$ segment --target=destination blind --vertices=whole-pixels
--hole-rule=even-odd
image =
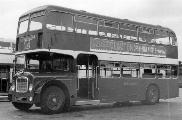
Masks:
[[[133,42],[120,41],[104,39],[96,38],[91,37],[90,40],[90,51],[103,52],[113,53],[126,54],[143,55],[147,56],[151,56],[166,57],[166,50],[164,46],[158,45],[154,45],[144,44]]]

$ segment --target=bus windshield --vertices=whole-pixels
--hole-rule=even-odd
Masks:
[[[29,16],[27,16],[20,18],[19,23],[19,27],[18,34],[22,34],[26,32],[27,32],[27,31],[29,27],[29,31],[33,31],[42,29],[43,27],[43,23],[45,12],[43,11],[39,12],[36,12],[32,14],[31,13],[30,20],[30,25],[29,22]]]
[[[26,16],[21,18],[20,18],[19,22],[19,26],[18,33],[19,34],[25,33],[28,29],[28,16]]]
[[[25,66],[25,55],[16,55],[15,59],[16,67],[15,66],[16,70],[14,71],[19,71],[24,70]]]
[[[43,17],[35,17],[37,18],[32,18],[30,22],[30,26],[29,31],[39,30],[42,29],[43,24],[42,26]]]

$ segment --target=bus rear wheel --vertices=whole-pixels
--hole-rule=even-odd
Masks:
[[[158,87],[154,85],[150,85],[147,89],[146,94],[146,100],[144,102],[147,104],[152,105],[159,102],[159,91]]]
[[[26,103],[22,103],[12,102],[13,106],[17,109],[21,110],[26,111],[34,105],[32,104]]]
[[[42,96],[41,107],[41,111],[46,114],[53,114],[62,112],[65,105],[65,95],[61,88],[60,88],[56,86],[51,86],[47,88],[46,89],[43,93]]]

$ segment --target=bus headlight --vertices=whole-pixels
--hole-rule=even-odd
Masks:
[[[15,89],[15,84],[12,84],[11,88],[9,89],[12,91],[16,90]]]
[[[31,92],[33,89],[33,85],[31,83],[29,86],[29,91]]]
[[[33,97],[29,97],[29,98],[30,103],[33,99]]]

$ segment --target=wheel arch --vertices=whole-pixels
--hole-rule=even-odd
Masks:
[[[42,95],[45,90],[49,87],[52,86],[56,86],[62,89],[64,93],[66,98],[65,102],[65,104],[66,102],[65,107],[68,107],[70,104],[70,95],[68,89],[64,83],[60,81],[54,80],[53,80],[46,82],[42,87],[40,93],[40,100],[41,102]]]
[[[155,86],[158,90],[159,100],[160,98],[160,87],[155,83],[150,83],[152,84],[148,84],[146,88],[145,95],[147,94],[147,91],[150,86]]]

